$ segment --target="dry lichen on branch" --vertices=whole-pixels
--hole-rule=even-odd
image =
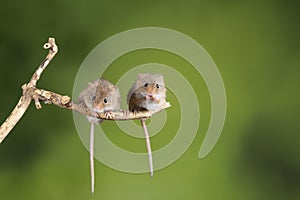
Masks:
[[[0,144],[21,118],[25,112],[28,108],[32,100],[34,100],[37,109],[42,109],[40,102],[41,100],[47,104],[52,104],[59,107],[75,111],[87,116],[95,117],[107,120],[129,120],[145,118],[150,118],[151,115],[164,109],[170,107],[170,103],[166,103],[161,109],[155,111],[131,112],[127,111],[127,110],[115,112],[111,112],[110,115],[105,115],[105,113],[97,113],[85,108],[74,102],[72,102],[70,97],[65,95],[61,95],[53,92],[41,89],[36,88],[37,81],[39,80],[41,75],[58,51],[58,48],[55,42],[55,38],[49,38],[47,43],[43,45],[44,49],[50,49],[46,57],[39,66],[28,83],[22,86],[23,93],[14,109],[9,116],[5,121],[0,127]]]

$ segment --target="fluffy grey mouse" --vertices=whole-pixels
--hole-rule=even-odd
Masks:
[[[134,112],[143,111],[151,111],[160,110],[166,103],[166,90],[163,76],[158,74],[138,74],[138,78],[130,90],[127,97],[127,101],[129,106],[129,110]],[[153,176],[153,167],[152,154],[149,135],[146,126],[145,119],[141,119],[141,123],[144,131],[146,142],[148,154],[149,161],[150,171],[151,176]]]
[[[78,101],[81,106],[86,107],[92,111],[101,113],[104,112],[116,111],[120,110],[120,104],[121,100],[120,93],[117,87],[108,81],[103,79],[99,79],[89,83],[87,87],[81,92],[78,98]],[[91,190],[94,194],[94,125],[99,123],[103,120],[94,117],[86,116],[91,124],[90,133],[90,156],[91,178]]]

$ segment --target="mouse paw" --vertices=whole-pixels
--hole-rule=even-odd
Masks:
[[[134,115],[136,115],[140,112],[138,110],[133,110]]]
[[[105,117],[108,119],[113,119],[114,118],[114,114],[110,111],[105,111],[107,112],[104,112]]]
[[[125,116],[129,116],[131,112],[128,110],[123,110],[123,112]]]

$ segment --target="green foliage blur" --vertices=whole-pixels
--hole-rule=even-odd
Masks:
[[[59,53],[50,64],[37,85],[41,88],[48,89],[58,93],[71,95],[74,80],[81,63],[90,51],[102,41],[115,34],[133,28],[151,26],[170,28],[181,32],[195,39],[207,50],[218,66],[226,87],[228,105],[226,122],[220,139],[214,149],[206,158],[199,160],[198,155],[210,117],[209,96],[203,84],[199,86],[197,77],[190,76],[191,83],[197,92],[202,111],[201,116],[203,120],[198,134],[191,146],[175,163],[154,173],[154,177],[150,179],[149,174],[129,174],[114,170],[97,161],[95,162],[96,180],[95,195],[90,195],[89,155],[79,138],[74,125],[71,112],[47,104],[38,112],[32,104],[24,116],[0,146],[0,199],[7,200],[20,199],[24,200],[83,199],[170,199],[174,200],[227,199],[257,199],[300,199],[300,160],[299,156],[300,140],[300,96],[299,92],[300,78],[299,18],[300,20],[299,4],[292,1],[207,1],[203,0],[177,1],[165,0],[139,1],[135,0],[61,1],[57,0],[47,1],[18,1],[0,0],[0,93],[0,123],[4,121],[16,104],[21,94],[21,85],[27,82],[47,52],[41,48],[49,36],[54,36],[59,46]],[[155,51],[133,53],[116,61],[107,73],[113,81],[122,74],[116,66],[135,66],[159,57],[156,61],[176,68],[179,62],[174,62],[165,54]],[[143,140],[134,141],[112,134],[109,138],[122,147],[134,151],[146,151]],[[152,142],[154,150],[160,148],[169,142],[174,135],[168,135],[174,128],[168,124],[168,130],[158,135],[166,135],[159,140],[155,135]],[[189,67],[185,67],[186,74],[193,74]]]

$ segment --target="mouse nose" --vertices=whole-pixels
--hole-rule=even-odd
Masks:
[[[94,105],[95,110],[99,112],[103,112],[102,111],[104,107],[102,104],[100,104],[96,105],[98,104]]]
[[[149,96],[153,96],[151,95],[155,94],[155,88],[151,87],[148,87],[147,89],[147,93]]]

